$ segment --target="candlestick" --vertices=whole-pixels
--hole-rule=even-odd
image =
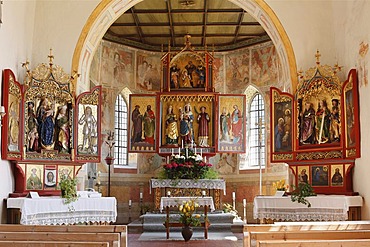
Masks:
[[[233,209],[235,210],[235,192],[232,193]]]
[[[243,217],[244,215],[243,219],[243,223],[246,224],[247,222],[246,205],[247,207],[246,200],[247,199],[243,199]]]

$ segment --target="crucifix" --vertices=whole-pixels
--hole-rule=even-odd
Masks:
[[[262,122],[262,118],[259,118],[257,124],[256,122],[256,126],[258,126],[258,147],[259,145],[258,154],[259,172],[259,195],[262,195],[262,170],[261,155],[262,137],[262,130],[264,126],[264,123]]]

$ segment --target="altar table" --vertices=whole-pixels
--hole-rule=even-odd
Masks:
[[[170,227],[178,227],[182,226],[182,224],[178,222],[176,223],[170,222],[170,207],[178,207],[178,206],[183,204],[184,201],[188,201],[191,200],[195,201],[198,205],[204,207],[204,219],[206,219],[207,219],[208,208],[210,208],[213,212],[215,209],[212,197],[162,197],[161,199],[160,208],[161,213],[164,207],[165,209],[166,207],[166,222],[163,224],[166,228],[166,238],[169,239],[169,231]],[[205,220],[205,222],[200,224],[203,228],[204,226],[204,238],[208,240],[208,227],[210,226],[209,221]]]
[[[90,223],[90,222],[97,223],[105,222],[106,223],[115,222],[117,215],[117,202],[115,197],[86,198],[80,197],[77,201],[66,204],[63,203],[64,199],[59,197],[26,198],[23,197],[19,198],[7,198],[7,209],[20,209],[21,214],[20,223],[26,225],[56,225],[67,224]]]
[[[348,213],[351,207],[362,208],[363,201],[361,196],[328,195],[320,195],[306,198],[311,204],[311,208],[301,203],[292,202],[290,196],[277,197],[275,196],[259,196],[255,197],[254,202],[253,215],[255,219],[263,220],[266,219],[288,221],[343,221],[348,219]]]
[[[201,195],[202,190],[206,191],[206,196],[212,196],[214,201],[215,208],[222,208],[221,197],[221,189],[226,195],[226,185],[225,180],[221,179],[179,179],[175,180],[167,179],[150,179],[150,194],[153,188],[155,192],[154,200],[155,208],[159,210],[161,197],[166,196],[169,190],[173,196],[192,196]]]

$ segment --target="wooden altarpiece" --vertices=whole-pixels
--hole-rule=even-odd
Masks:
[[[346,81],[342,83],[336,73],[341,68],[337,66],[332,67],[325,65],[321,65],[319,59],[320,54],[316,53],[316,66],[306,71],[304,75],[300,74],[300,82],[294,95],[283,92],[276,88],[271,88],[270,92],[271,102],[271,162],[284,162],[288,163],[295,177],[295,186],[300,182],[309,183],[314,189],[316,193],[333,194],[345,194],[350,195],[354,194],[352,180],[352,176],[355,159],[360,157],[360,147],[358,85],[356,70],[350,70]]]
[[[95,87],[89,92],[85,92],[76,98],[74,94],[73,83],[74,76],[66,74],[60,66],[53,64],[52,60],[53,56],[49,55],[50,60],[49,64],[41,64],[32,71],[28,70],[28,62],[24,64],[27,69],[25,80],[23,84],[19,83],[10,69],[3,70],[3,92],[2,103],[7,114],[2,118],[2,158],[11,162],[14,166],[13,170],[15,179],[15,191],[9,196],[23,196],[30,191],[36,191],[41,195],[55,195],[60,194],[58,183],[62,175],[73,178],[84,163],[89,162],[100,163],[101,147],[100,123],[101,119],[101,87]]]

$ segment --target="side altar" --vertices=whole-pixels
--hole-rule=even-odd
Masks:
[[[150,179],[150,192],[154,191],[155,209],[160,210],[161,198],[167,196],[182,197],[187,196],[200,197],[205,196],[212,197],[215,205],[215,209],[219,209],[222,208],[221,195],[221,191],[222,189],[225,195],[226,191],[226,185],[225,180],[221,179],[175,179],[177,180],[169,179]]]

